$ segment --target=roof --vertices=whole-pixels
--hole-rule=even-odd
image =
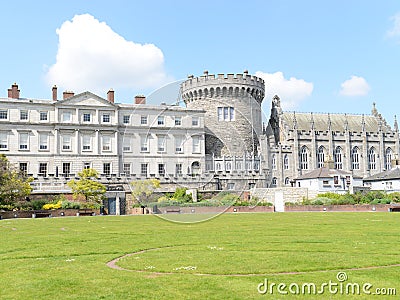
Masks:
[[[334,169],[329,169],[325,167],[323,168],[319,168],[315,169],[312,171],[305,174],[303,174],[296,178],[295,180],[313,179],[324,178],[331,178],[334,176],[349,176],[353,175],[349,172],[347,172],[342,170]],[[353,178],[357,178],[359,177],[353,176]]]
[[[364,181],[382,181],[396,179],[400,179],[400,168],[398,167],[395,168],[381,172],[371,176],[365,178]]]
[[[283,112],[281,116],[283,123],[293,129],[295,121],[298,129],[307,131],[311,130],[313,124],[315,131],[328,131],[330,121],[330,131],[345,131],[346,127],[349,131],[356,132],[362,132],[364,127],[366,132],[375,132],[379,131],[380,123],[384,132],[392,131],[390,127],[386,122],[379,114],[373,115],[342,114],[320,113],[309,113],[287,112]]]

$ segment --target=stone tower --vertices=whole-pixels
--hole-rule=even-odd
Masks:
[[[264,80],[255,76],[250,76],[246,70],[243,74],[227,74],[209,75],[206,70],[203,75],[199,77],[189,76],[187,80],[182,83],[181,88],[181,95],[187,107],[194,109],[202,109],[205,111],[206,149],[206,154],[217,156],[229,156],[258,155],[259,142],[259,138],[262,133],[262,123],[261,106],[265,93],[265,89]]]

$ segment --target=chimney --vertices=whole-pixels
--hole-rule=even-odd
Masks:
[[[146,97],[143,95],[139,95],[135,96],[135,104],[146,104]]]
[[[52,89],[52,97],[53,101],[57,101],[57,87],[55,84]]]
[[[64,91],[63,94],[63,98],[64,100],[69,98],[73,96],[74,96],[74,92],[70,91]]]
[[[107,93],[107,98],[109,102],[114,103],[114,93],[113,89],[110,89]]]
[[[20,97],[20,89],[19,91],[18,86],[15,82],[11,87],[11,89],[8,89],[8,98],[19,99]]]

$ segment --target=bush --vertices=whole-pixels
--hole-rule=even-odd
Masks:
[[[30,205],[33,210],[41,210],[44,205],[46,204],[46,200],[42,199],[36,199],[38,200],[34,200],[30,202]]]
[[[80,209],[81,207],[81,203],[77,202],[73,202],[69,201],[65,200],[67,201],[62,201],[62,203],[61,208],[64,209]]]
[[[45,210],[60,209],[62,204],[61,200],[60,202],[59,200],[57,203],[50,203],[43,205],[43,209]]]

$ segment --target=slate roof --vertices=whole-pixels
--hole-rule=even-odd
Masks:
[[[334,169],[329,169],[325,167],[323,168],[319,168],[305,174],[303,174],[296,178],[295,180],[311,179],[326,178],[331,178],[334,176],[349,176],[353,175],[349,172],[347,172],[342,170]],[[353,176],[353,178],[357,178],[359,177]]]
[[[366,181],[383,181],[387,180],[400,179],[400,168],[397,167],[395,168],[381,172],[371,176],[367,177],[362,180]]]
[[[391,129],[384,119],[374,115],[341,114],[321,113],[310,113],[288,112],[283,112],[281,116],[283,123],[290,127],[288,129],[292,129],[296,120],[298,130],[303,130],[307,131],[311,130],[312,123],[314,123],[314,131],[328,131],[330,119],[330,131],[337,131],[341,132],[345,131],[347,121],[347,129],[352,132],[363,132],[363,121],[366,132],[378,132],[380,124],[381,122],[383,132],[391,131]]]

